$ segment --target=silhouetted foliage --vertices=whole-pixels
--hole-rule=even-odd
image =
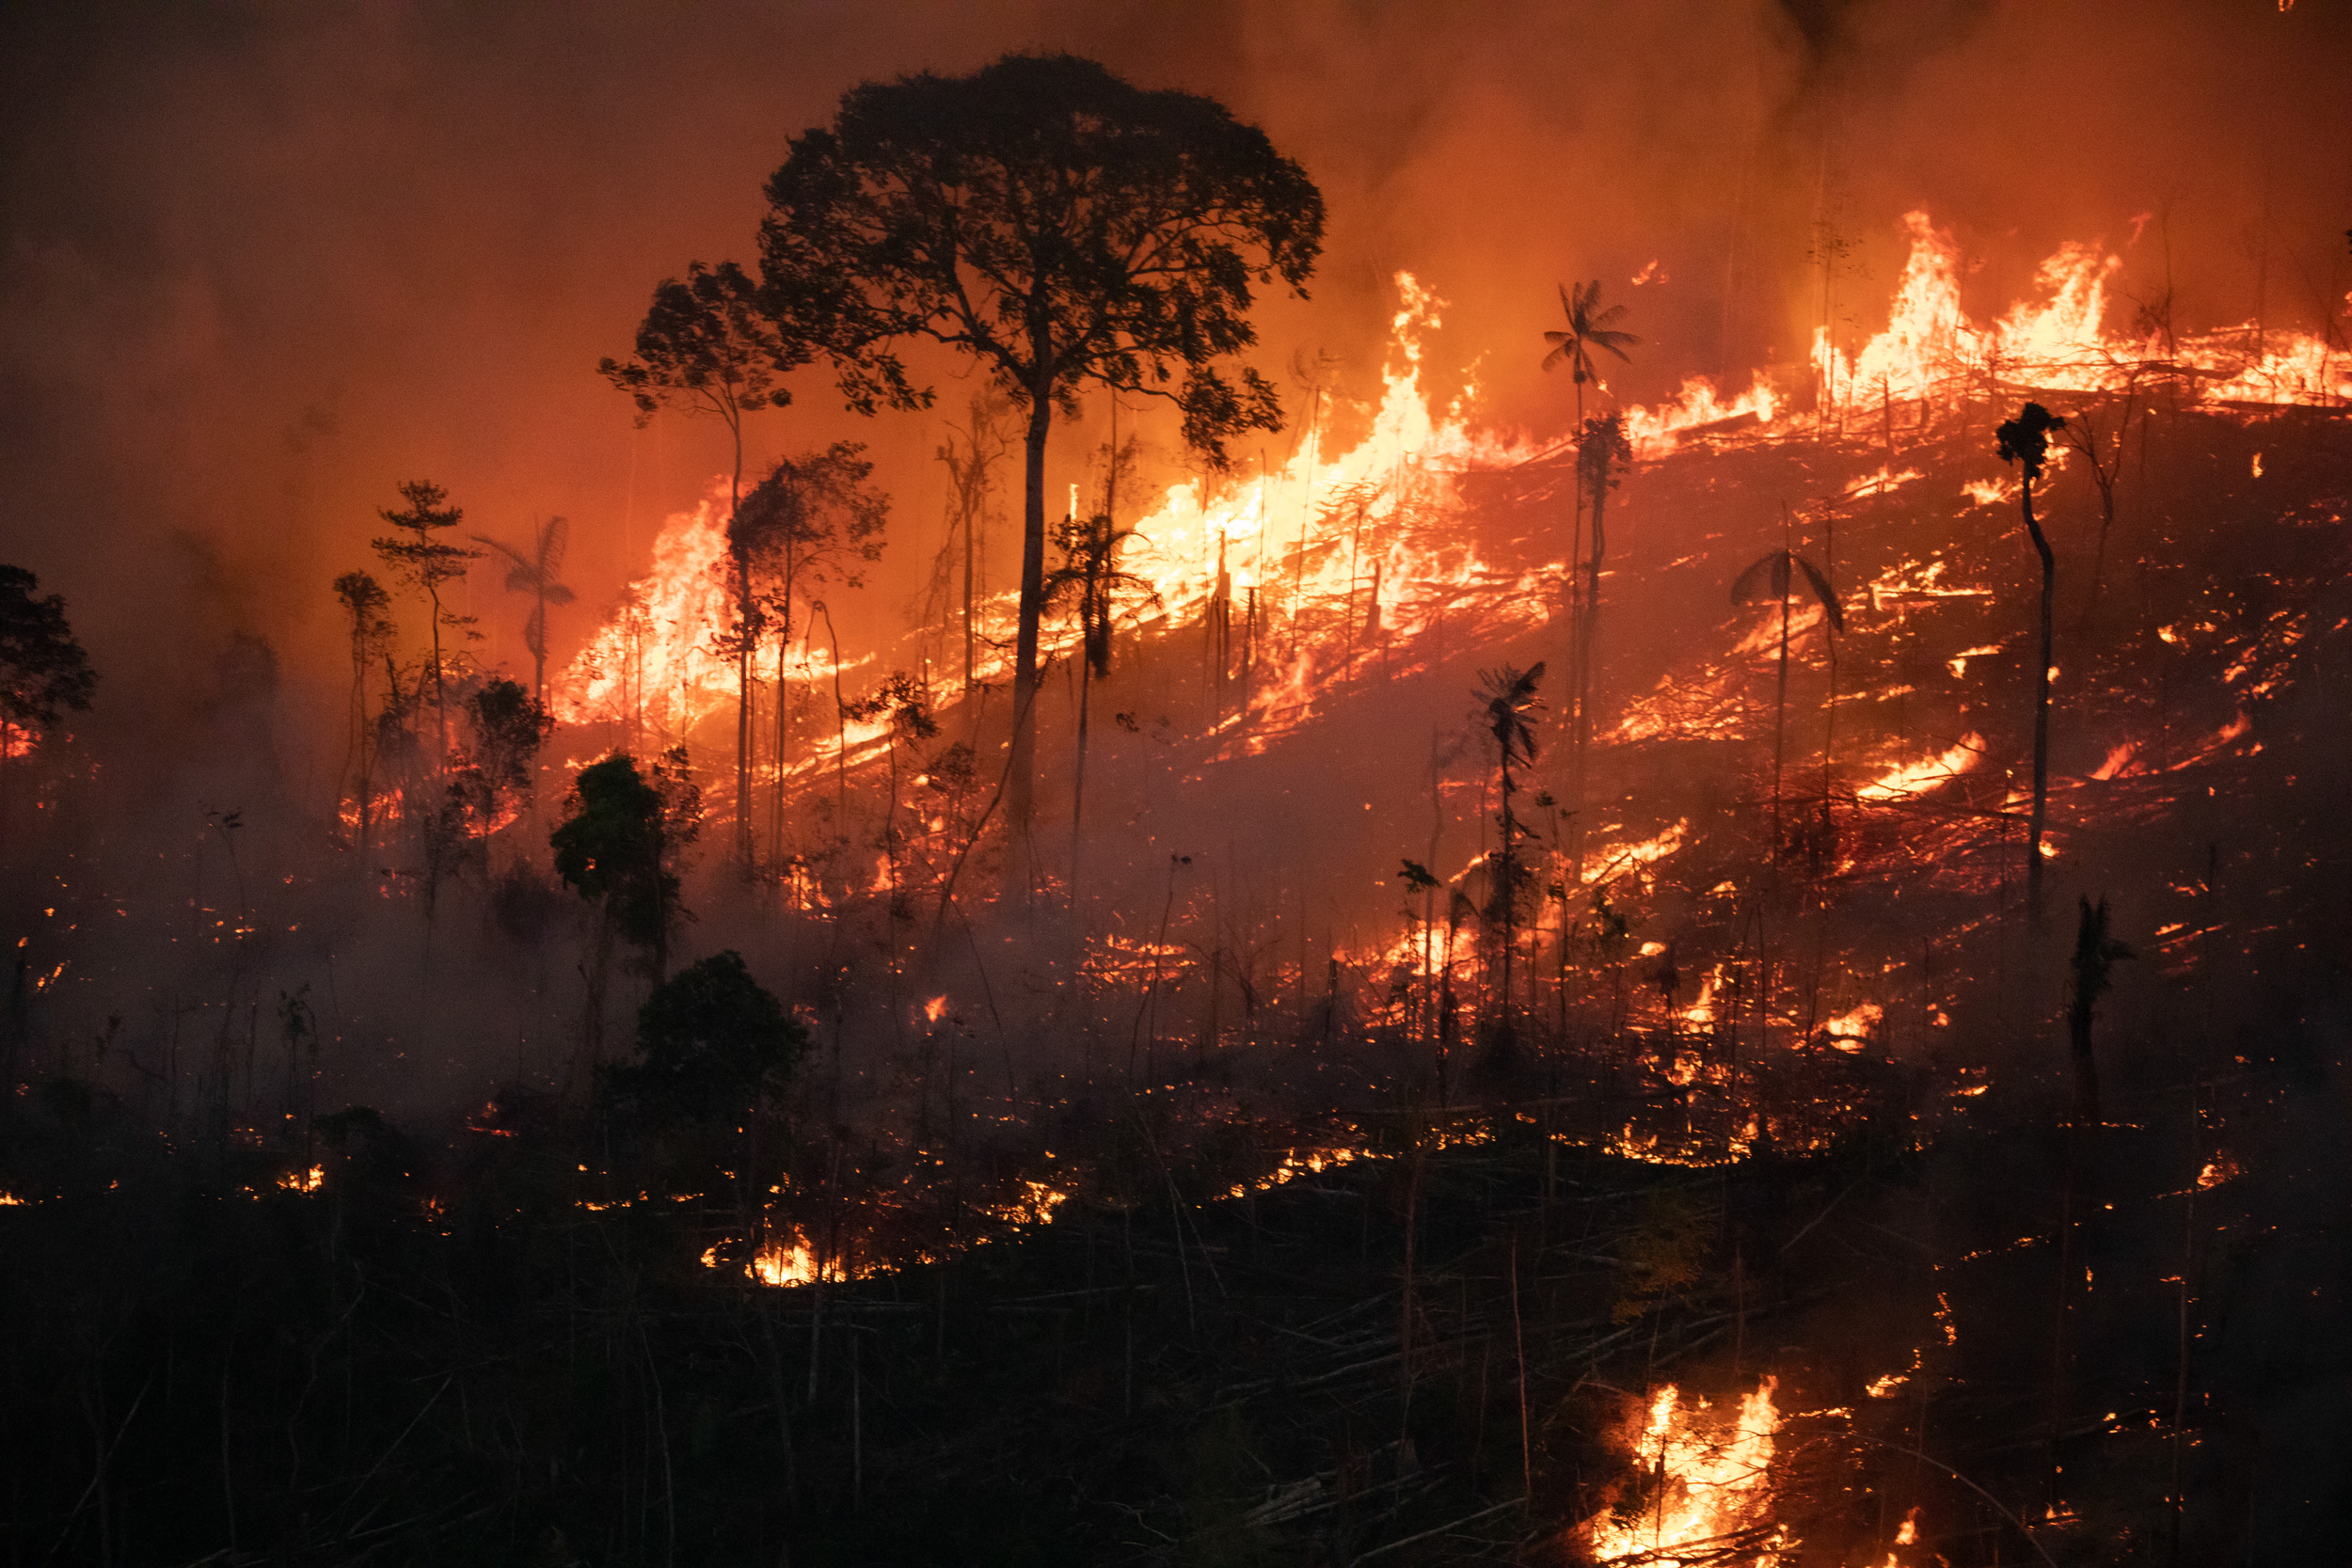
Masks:
[[[371,841],[375,801],[375,766],[381,747],[379,728],[370,718],[365,691],[372,665],[388,654],[396,628],[389,614],[389,594],[370,574],[355,570],[336,578],[332,588],[345,613],[352,663],[352,698],[350,752],[347,764],[353,782],[352,800],[357,813],[356,842],[364,850]]]
[[[547,613],[548,607],[570,604],[576,595],[559,578],[568,541],[568,521],[563,516],[552,516],[537,530],[530,553],[484,534],[473,536],[506,559],[510,566],[502,586],[508,591],[532,594],[534,607],[525,624],[524,641],[534,661],[534,680],[531,695],[541,703],[545,701],[545,669],[547,655]]]
[[[569,815],[549,835],[558,876],[581,895],[599,904],[616,935],[644,951],[657,981],[665,973],[670,932],[684,914],[676,859],[700,831],[700,797],[689,775],[684,749],[675,747],[644,774],[628,753],[617,753],[580,770],[567,801]]]
[[[1536,692],[1546,666],[1540,661],[1524,672],[1508,666],[1483,673],[1480,720],[1498,748],[1500,845],[1489,862],[1492,873],[1485,918],[1501,932],[1501,980],[1496,1022],[1498,1045],[1509,1039],[1517,931],[1532,878],[1524,861],[1522,846],[1530,832],[1516,815],[1514,799],[1519,787],[1513,766],[1532,766],[1536,754],[1532,720],[1539,707]],[[1406,871],[1408,886],[1420,885],[1413,874],[1420,869],[1407,862]]]
[[[56,594],[35,598],[39,581],[33,573],[15,566],[0,564],[0,756],[7,755],[8,728],[44,732],[57,723],[64,710],[87,710],[95,688],[95,677],[66,617],[64,598]]]
[[[1093,678],[1100,679],[1109,674],[1114,620],[1120,597],[1130,594],[1149,603],[1159,603],[1159,595],[1147,579],[1119,568],[1118,552],[1137,531],[1115,527],[1108,514],[1097,514],[1085,518],[1068,517],[1056,528],[1055,544],[1063,555],[1063,563],[1045,578],[1044,594],[1047,604],[1073,600],[1081,629],[1082,655]]]
[[[741,1116],[758,1098],[780,1090],[806,1052],[807,1032],[787,1015],[776,998],[753,980],[739,953],[728,949],[692,964],[660,985],[640,1010],[636,1045],[639,1060],[606,1069],[606,1091],[656,1110],[696,1118]]]
[[[803,339],[762,309],[756,286],[736,262],[723,262],[714,268],[695,261],[685,282],[666,278],[657,287],[653,303],[638,333],[636,356],[625,363],[604,358],[598,372],[636,401],[641,426],[663,406],[717,415],[728,428],[731,446],[728,576],[739,626],[724,652],[738,666],[738,710],[736,847],[743,868],[749,872],[755,852],[749,800],[753,725],[750,700],[757,617],[750,561],[733,527],[742,503],[743,419],[748,412],[788,404],[789,392],[775,383],[775,375],[807,362],[811,353]]]
[[[440,636],[444,627],[464,631],[470,639],[475,616],[455,614],[444,609],[439,596],[441,587],[467,575],[469,563],[483,552],[448,543],[437,536],[462,522],[464,511],[449,504],[446,489],[427,481],[409,481],[397,486],[407,507],[400,511],[379,509],[380,517],[399,531],[372,541],[375,553],[414,589],[427,597],[431,611],[432,657],[429,673],[437,714],[437,762],[445,758],[448,742],[446,705],[446,663]]]
[[[1092,61],[1058,55],[1010,55],[966,76],[915,75],[851,89],[831,126],[804,133],[768,184],[762,251],[769,302],[781,320],[822,338],[853,408],[923,406],[930,396],[909,377],[898,345],[923,337],[978,358],[1029,414],[1014,695],[1013,820],[1026,832],[1034,769],[1034,692],[1045,555],[1044,451],[1055,407],[1074,416],[1078,388],[1088,381],[1174,403],[1187,441],[1220,466],[1232,436],[1280,424],[1275,388],[1248,366],[1230,381],[1218,364],[1256,341],[1248,315],[1256,289],[1279,278],[1299,291],[1322,247],[1323,198],[1302,170],[1216,102],[1183,92],[1139,90]]]
[[[2070,1044],[2075,1091],[2075,1115],[2079,1125],[2095,1126],[2099,1119],[2099,1079],[2091,1042],[2098,1000],[2110,989],[2113,965],[2137,957],[2132,947],[2111,936],[2109,907],[2104,895],[2094,907],[2087,896],[2082,897],[2075,944],[2070,959],[2069,1016]]]
[[[1781,851],[1781,803],[1791,609],[1795,584],[1801,578],[1821,607],[1830,628],[1842,634],[1845,629],[1845,617],[1831,584],[1820,568],[1787,547],[1768,553],[1742,571],[1732,584],[1731,598],[1735,605],[1777,602],[1780,610],[1776,689],[1772,796],[1772,800],[1773,857],[1777,859]]]
[[[1576,385],[1598,381],[1598,373],[1591,359],[1591,350],[1597,349],[1614,356],[1622,362],[1630,362],[1624,349],[1640,344],[1638,336],[1614,328],[1627,313],[1624,305],[1599,309],[1600,284],[1597,279],[1572,287],[1560,285],[1560,296],[1565,318],[1565,329],[1545,332],[1545,341],[1553,346],[1542,361],[1547,372],[1565,363]]]

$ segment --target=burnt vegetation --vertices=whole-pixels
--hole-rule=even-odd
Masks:
[[[527,609],[529,682],[481,661],[459,585],[483,552],[447,543],[465,515],[441,484],[400,484],[376,546],[385,583],[358,569],[332,580],[340,767],[298,799],[270,761],[276,666],[264,643],[223,660],[218,726],[234,790],[143,836],[109,817],[112,760],[69,732],[106,689],[74,640],[67,603],[0,567],[0,898],[13,970],[0,1102],[0,1452],[9,1562],[265,1564],[2191,1563],[2328,1551],[2345,1500],[2341,1154],[2352,746],[2352,387],[2324,343],[2316,383],[2285,377],[2261,330],[2217,341],[2153,327],[2104,357],[2002,351],[1989,335],[1881,371],[1835,352],[1758,378],[1772,397],[1728,411],[1609,398],[1590,355],[1638,344],[1597,282],[1561,291],[1572,392],[1558,443],[1378,446],[1345,454],[1316,383],[1287,466],[1220,478],[1225,444],[1287,412],[1244,354],[1254,290],[1302,287],[1321,248],[1323,201],[1300,169],[1220,105],[1137,90],[1087,61],[1022,58],[857,89],[770,182],[757,275],[733,262],[659,285],[635,355],[601,372],[646,414],[719,415],[731,435],[726,509],[706,530],[700,620],[649,588],[564,631],[564,519],[535,522],[524,546],[473,534]],[[881,553],[891,482],[854,442],[780,459],[745,483],[744,417],[787,406],[782,377],[829,370],[850,402],[910,418],[930,400],[900,355],[918,339],[971,356],[989,372],[947,428],[948,523],[919,626],[846,651],[839,627]],[[1113,403],[1110,438],[1049,527],[1044,451],[1084,397]],[[1119,410],[1172,402],[1201,467],[1153,491]],[[983,549],[1024,431],[1017,580],[992,591]],[[1031,185],[1069,198],[1064,253],[1022,229]],[[975,251],[942,270],[922,242],[970,196]]]

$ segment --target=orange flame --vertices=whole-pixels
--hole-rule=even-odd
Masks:
[[[1633,1441],[1640,1470],[1656,1478],[1657,1493],[1634,1514],[1620,1508],[1602,1514],[1589,1528],[1593,1556],[1601,1561],[1635,1557],[1662,1568],[1714,1559],[1712,1552],[1678,1553],[1677,1547],[1694,1547],[1765,1523],[1771,1511],[1770,1469],[1780,1418],[1772,1402],[1777,1381],[1767,1376],[1754,1394],[1743,1397],[1736,1418],[1727,1422],[1710,1415],[1705,1401],[1685,1408],[1675,1385],[1663,1386],[1652,1399],[1646,1422]]]

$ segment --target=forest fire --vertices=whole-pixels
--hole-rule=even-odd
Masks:
[[[11,536],[0,586],[0,911],[15,979],[0,1019],[0,1365],[20,1558],[104,1564],[777,1561],[1917,1564],[2324,1557],[2338,1376],[2344,912],[2352,380],[2343,181],[2291,155],[2334,134],[2352,24],[2302,7],[2174,19],[2060,7],[2019,31],[1836,4],[1679,13],[1264,8],[1173,30],[1120,2],[1010,37],[993,17],[731,18],[728,51],[621,10],[560,37],[464,18],[247,22],[135,41],[28,16],[0,313]],[[435,115],[379,87],[383,59],[437,84]]]
[[[1679,1568],[1688,1563],[1724,1561],[1724,1549],[1739,1544],[1738,1560],[1772,1563],[1780,1551],[1796,1545],[1772,1526],[1772,1465],[1780,1418],[1773,1401],[1776,1381],[1768,1377],[1732,1411],[1714,1411],[1702,1400],[1686,1406],[1677,1385],[1662,1386],[1652,1398],[1631,1441],[1641,1483],[1638,1495],[1621,1500],[1590,1528],[1590,1549],[1600,1562],[1635,1561]]]

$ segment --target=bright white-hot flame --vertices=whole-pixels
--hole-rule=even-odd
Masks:
[[[1858,1052],[1875,1035],[1884,1017],[1883,1007],[1877,1003],[1865,1001],[1847,1012],[1832,1018],[1823,1024],[1821,1032],[1830,1044],[1847,1052]]]
[[[1705,1404],[1683,1407],[1677,1386],[1665,1386],[1654,1398],[1633,1445],[1638,1471],[1652,1479],[1657,1490],[1637,1513],[1620,1507],[1604,1513],[1589,1528],[1593,1557],[1602,1561],[1633,1557],[1661,1568],[1716,1559],[1703,1544],[1768,1523],[1772,1503],[1769,1474],[1780,1420],[1772,1400],[1777,1382],[1769,1377],[1740,1402],[1736,1418],[1726,1421]],[[1701,1547],[1686,1555],[1676,1547]]]
[[[1855,790],[1859,801],[1883,802],[1904,799],[1946,784],[1973,768],[1980,759],[1985,743],[1979,735],[1972,733],[1943,752],[1899,766]]]
[[[681,736],[718,707],[732,689],[733,668],[713,648],[713,634],[730,619],[723,574],[715,569],[725,551],[726,499],[723,490],[690,512],[671,515],[653,544],[651,571],[631,585],[622,609],[601,626],[552,689],[550,707],[564,723],[629,720],[639,715],[660,732]]]
[[[2036,299],[2017,302],[1990,325],[1972,324],[1960,305],[1958,247],[1922,211],[1903,217],[1911,246],[1885,326],[1850,356],[1817,328],[1812,357],[1819,384],[1830,405],[1858,409],[1950,401],[1973,388],[2015,387],[2090,392],[2122,389],[2155,358],[2160,345],[2107,335],[2103,325],[2109,283],[2122,263],[2097,245],[2064,243],[2039,269]],[[2180,340],[2172,348],[2171,361],[2200,373],[2196,396],[2206,402],[2293,403],[2340,398],[2352,391],[2352,361],[2324,339],[2299,333],[2257,330],[2250,325]],[[1994,496],[1971,485],[1971,494],[1987,504]]]
[[[1488,565],[1470,531],[1439,522],[1458,499],[1455,475],[1466,469],[1551,455],[1471,428],[1475,386],[1446,401],[1424,385],[1424,335],[1438,328],[1443,301],[1411,276],[1399,274],[1391,349],[1365,436],[1346,451],[1330,451],[1323,399],[1288,457],[1226,478],[1170,484],[1118,522],[1134,530],[1118,564],[1154,591],[1150,627],[1214,626],[1238,677],[1229,691],[1223,756],[1251,754],[1307,720],[1345,682],[1420,667],[1447,607],[1475,606],[1487,638],[1540,626],[1559,601],[1559,561],[1504,573]],[[2102,321],[2119,260],[2095,245],[2065,245],[2041,267],[2035,296],[1981,324],[1962,309],[1958,250],[1923,212],[1903,218],[1911,246],[1884,328],[1849,353],[1824,334],[1813,349],[1823,420],[1855,420],[1884,407],[1889,464],[1845,493],[1851,499],[1882,494],[1918,476],[1895,452],[1899,431],[1931,424],[1937,407],[1995,390],[2115,391],[2143,373],[2195,372],[2194,399],[2275,403],[2352,398],[2352,357],[2307,335],[2233,329],[2179,341],[2157,364],[2149,345],[2106,335]],[[552,706],[565,722],[625,722],[668,744],[732,707],[738,670],[721,651],[731,607],[725,562],[726,488],[721,483],[695,509],[672,515],[655,542],[650,568],[552,689]],[[1694,376],[1667,403],[1622,409],[1636,457],[1653,460],[1683,441],[1792,423],[1788,401],[1761,372],[1737,393]],[[889,742],[886,718],[814,727],[788,766],[795,774],[876,760]],[[830,649],[803,644],[786,660],[786,681],[828,683],[880,656],[860,652],[834,669]],[[1988,593],[1936,584],[1939,562],[1870,591],[1934,597]],[[1620,736],[1673,733],[1679,720],[1655,703],[1628,709]],[[1997,473],[1968,483],[1970,499],[1992,507],[2014,499],[2015,476]],[[1056,616],[1042,630],[1048,655],[1068,655],[1080,634],[1073,617]],[[1011,652],[984,638],[979,680],[1007,679]],[[1742,654],[1777,653],[1778,615],[1750,631]],[[985,609],[992,625],[1009,622],[1013,594],[1001,592]],[[1792,633],[1816,625],[1820,611],[1807,605],[1791,615]],[[1908,793],[1899,772],[1864,790]],[[1955,673],[1992,649],[1971,649],[1953,659]],[[757,673],[776,678],[772,646]]]

